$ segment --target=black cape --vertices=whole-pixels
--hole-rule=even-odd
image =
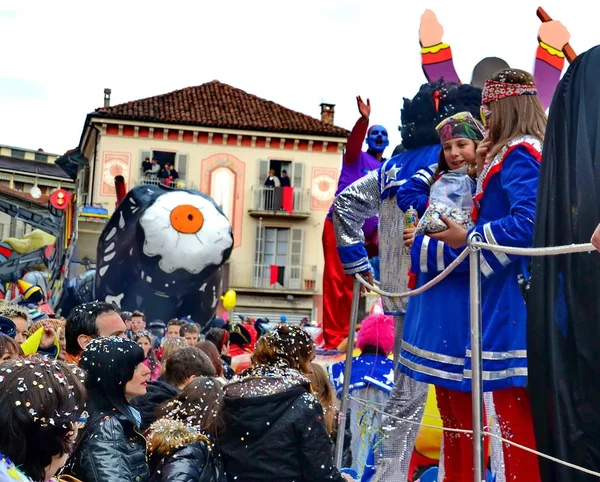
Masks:
[[[531,288],[528,305],[528,339],[529,383],[538,451],[595,471],[600,471],[600,252],[585,253],[533,258]],[[550,111],[542,157],[534,240],[535,247],[588,243],[600,219],[600,45],[578,57],[570,67],[556,90]],[[539,458],[543,482],[577,482],[598,481],[595,477]]]

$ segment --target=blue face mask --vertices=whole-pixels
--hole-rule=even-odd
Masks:
[[[373,125],[369,130],[366,140],[369,150],[379,153],[384,151],[389,144],[388,133],[386,129],[382,126],[378,125]]]

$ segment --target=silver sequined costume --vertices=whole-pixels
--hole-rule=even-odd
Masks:
[[[368,269],[368,260],[361,247],[365,243],[361,227],[365,219],[379,214],[379,244],[381,289],[392,292],[404,292],[407,288],[407,277],[410,266],[410,252],[404,249],[402,236],[405,223],[405,214],[398,208],[395,195],[399,186],[420,169],[437,161],[440,145],[424,147],[407,151],[386,161],[378,171],[372,172],[349,186],[338,195],[334,203],[334,214],[333,218],[340,255],[346,274],[362,273]],[[386,437],[379,443],[375,452],[376,462],[376,474],[373,480],[388,482],[407,482],[409,466],[419,425],[385,417],[382,423],[382,430]],[[428,391],[428,385],[415,381],[396,370],[394,388],[385,410],[387,414],[416,422],[421,422]],[[398,359],[407,299],[382,298],[385,313],[395,316],[395,340],[394,357]]]

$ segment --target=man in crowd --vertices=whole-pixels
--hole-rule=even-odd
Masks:
[[[140,311],[134,311],[131,316],[131,331],[133,336],[139,331],[146,329],[146,317],[144,313]]]
[[[126,327],[120,315],[116,306],[110,303],[96,301],[83,304],[73,309],[66,323],[65,333],[66,341],[66,361],[77,364],[84,349],[91,340],[99,337],[114,336],[126,337]]]
[[[194,323],[185,323],[180,330],[180,336],[184,338],[187,342],[189,346],[194,346],[199,341],[199,337],[200,331],[198,325]]]
[[[141,429],[145,431],[156,419],[156,412],[159,405],[175,396],[190,382],[198,376],[216,377],[216,373],[214,367],[206,354],[196,347],[186,347],[178,349],[170,355],[166,363],[162,379],[152,382],[148,382],[146,395],[134,399],[131,404],[141,413],[142,419]]]
[[[181,327],[185,324],[183,321],[176,319],[171,319],[167,324],[167,328],[165,336],[167,338],[176,338],[182,336],[180,335]]]

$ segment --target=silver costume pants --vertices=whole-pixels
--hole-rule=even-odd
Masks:
[[[428,385],[417,381],[396,370],[395,377],[395,385],[385,409],[386,415],[383,416],[381,434],[375,451],[376,473],[373,480],[377,482],[407,482],[409,474],[409,467],[416,439],[424,411],[429,389]],[[398,360],[402,336],[402,331],[404,318],[396,315],[395,319],[396,331],[394,353],[395,360]]]

